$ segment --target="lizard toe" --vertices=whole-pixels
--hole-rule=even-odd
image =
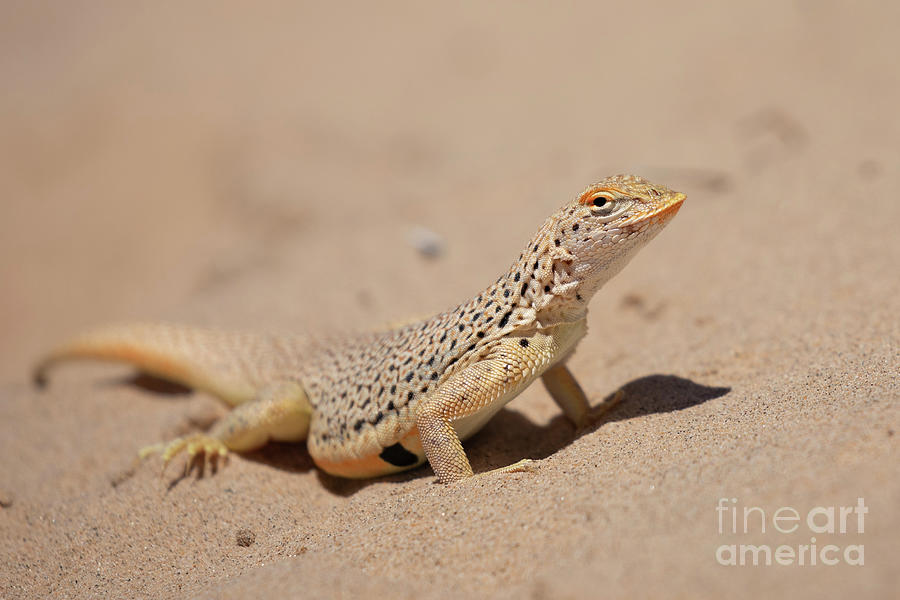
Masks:
[[[229,451],[226,445],[219,439],[204,433],[197,433],[177,438],[168,442],[153,445],[142,448],[139,452],[139,458],[144,459],[154,454],[159,453],[163,463],[162,470],[164,472],[169,463],[182,452],[186,453],[188,458],[185,466],[186,470],[199,459],[209,461],[213,467],[219,459],[227,459]]]

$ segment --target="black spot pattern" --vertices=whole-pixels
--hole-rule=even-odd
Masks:
[[[399,467],[404,467],[413,465],[418,462],[418,457],[409,451],[399,443],[396,443],[383,449],[379,456],[381,459],[390,464]]]
[[[493,285],[470,300],[430,319],[381,333],[369,334],[354,338],[353,344],[323,351],[317,364],[310,367],[317,374],[313,381],[302,381],[312,402],[321,412],[313,433],[316,440],[327,440],[331,448],[349,448],[359,439],[365,439],[369,427],[408,427],[416,404],[435,391],[437,381],[475,357],[485,346],[497,339],[497,333],[529,313],[519,313],[543,293],[550,293],[554,266],[553,259],[555,249],[563,245],[563,229],[548,229],[533,240],[515,265]],[[397,466],[406,466],[418,463],[418,458],[398,443],[381,450],[382,460]],[[518,340],[523,347],[528,347],[528,339]]]

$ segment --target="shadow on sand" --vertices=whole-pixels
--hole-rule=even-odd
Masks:
[[[504,408],[477,434],[465,444],[467,454],[476,473],[491,470],[517,461],[525,457],[539,460],[552,455],[581,437],[591,434],[608,422],[637,418],[650,414],[682,410],[725,395],[732,388],[705,386],[677,376],[656,374],[635,379],[621,388],[625,394],[624,400],[590,427],[578,432],[561,413],[545,425],[535,424],[519,412]],[[260,450],[244,454],[243,458],[263,463],[290,472],[307,472],[316,468],[303,444],[271,443]],[[376,479],[352,480],[334,477],[318,470],[318,476],[323,486],[335,495],[350,496],[373,482],[402,482],[432,475],[427,464],[408,472]],[[124,382],[161,395],[176,396],[191,393],[189,389],[146,375],[139,375]],[[201,467],[193,471],[198,478],[204,475]],[[170,488],[182,480],[183,476],[173,481]],[[608,402],[612,397],[611,393],[603,402]]]
[[[626,395],[621,403],[614,407],[592,426],[576,433],[573,425],[560,413],[545,425],[537,425],[517,411],[504,408],[478,433],[465,443],[466,452],[476,474],[513,463],[523,458],[542,459],[552,455],[582,437],[591,434],[609,422],[636,418],[650,414],[682,410],[725,395],[731,391],[731,387],[714,387],[701,385],[690,380],[672,375],[650,375],[633,380],[621,388]],[[319,472],[319,479],[328,490],[338,495],[349,496],[375,481],[406,481],[422,477],[433,477],[427,464],[409,472],[372,480],[346,480]],[[613,393],[603,400],[610,401]]]

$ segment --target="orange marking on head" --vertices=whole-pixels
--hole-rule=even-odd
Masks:
[[[686,198],[684,194],[676,194],[673,200],[649,216],[654,219],[658,219],[663,217],[670,218],[679,210]]]

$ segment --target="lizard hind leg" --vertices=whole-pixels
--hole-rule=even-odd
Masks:
[[[139,455],[142,459],[159,452],[163,461],[163,468],[176,456],[182,452],[187,452],[189,465],[195,457],[202,456],[212,461],[226,457],[230,451],[245,452],[260,448],[269,441],[301,441],[307,438],[312,408],[302,387],[297,382],[278,382],[263,387],[255,400],[240,405],[214,424],[208,432],[194,434],[178,438],[167,443],[158,444],[141,449]]]

